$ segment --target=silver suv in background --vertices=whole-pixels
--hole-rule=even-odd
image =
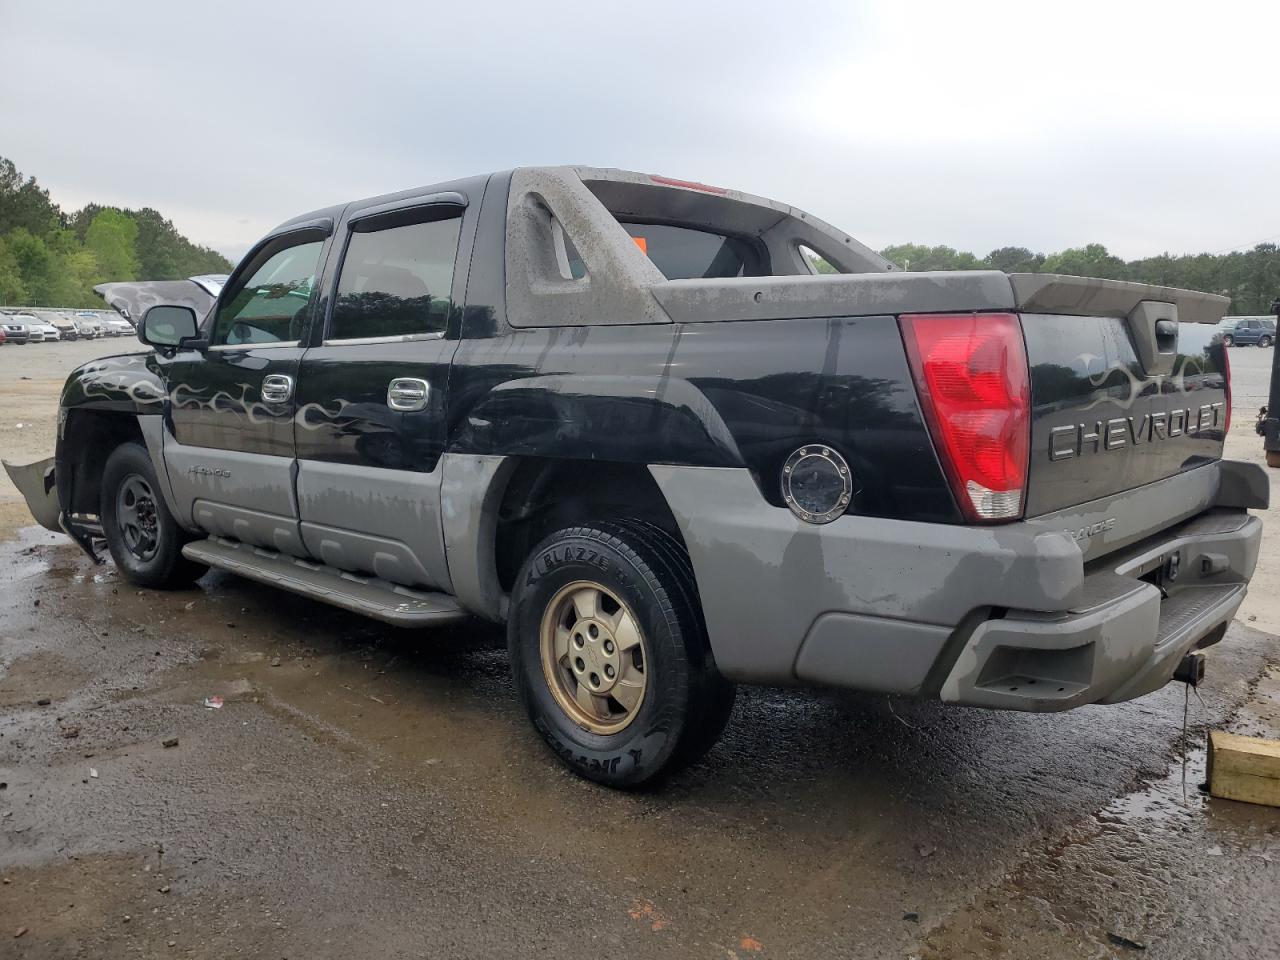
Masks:
[[[4,332],[6,345],[24,345],[31,342],[31,331],[26,322],[13,315],[5,314],[0,316],[0,325]]]
[[[79,311],[73,316],[82,337],[91,339],[107,335],[105,326],[97,313],[90,311]]]

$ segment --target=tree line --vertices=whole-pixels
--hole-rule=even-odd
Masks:
[[[0,304],[19,306],[102,306],[102,301],[91,291],[95,284],[109,281],[178,279],[201,274],[229,272],[233,264],[215,250],[192,243],[157,211],[149,207],[133,210],[90,204],[70,214],[62,210],[32,176],[24,177],[12,161],[0,156]]]
[[[1270,313],[1270,303],[1280,295],[1280,250],[1275,243],[1261,243],[1246,251],[1174,255],[1166,252],[1155,256],[1126,261],[1111,254],[1103,244],[1093,243],[1049,254],[1035,253],[1025,247],[1001,247],[982,257],[949,247],[912,244],[895,245],[880,251],[883,257],[911,270],[970,270],[993,269],[1009,272],[1051,273],[1142,282],[1226,295],[1231,299],[1230,315],[1260,315]]]
[[[100,306],[91,288],[102,281],[177,279],[200,274],[229,272],[233,264],[215,250],[194,244],[177,231],[172,223],[151,207],[131,211],[92,203],[73,213],[65,214],[33,177],[24,177],[10,160],[0,157],[0,305]],[[1275,243],[1262,243],[1246,251],[1174,255],[1169,253],[1125,262],[1100,244],[1093,243],[1045,255],[1023,247],[1001,247],[982,257],[947,246],[900,244],[879,251],[886,258],[912,271],[997,269],[1009,272],[1041,272],[1137,281],[1223,294],[1231,298],[1230,313],[1237,315],[1264,314],[1280,292],[1280,250]],[[832,269],[823,260],[818,269]]]

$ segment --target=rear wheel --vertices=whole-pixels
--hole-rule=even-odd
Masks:
[[[178,526],[160,494],[159,481],[146,449],[139,444],[130,442],[117,447],[107,459],[102,476],[100,514],[105,538],[116,565],[130,582],[151,588],[172,588],[188,586],[207,571],[207,566],[195,563],[182,556],[181,549],[191,538]]]
[[[1234,344],[1234,340],[1233,336],[1229,334],[1225,334],[1222,338],[1222,342],[1224,346],[1230,347]]]
[[[688,560],[678,542],[659,529],[633,520],[567,528],[551,535],[535,549],[518,575],[509,622],[508,641],[516,684],[534,727],[568,766],[582,777],[616,787],[634,787],[695,759],[716,741],[732,709],[733,687],[719,675],[710,656]]]

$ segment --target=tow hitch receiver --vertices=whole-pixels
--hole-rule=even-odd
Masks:
[[[1185,683],[1191,687],[1196,687],[1204,679],[1206,658],[1204,652],[1196,651],[1185,655],[1179,664],[1173,676],[1173,680]]]

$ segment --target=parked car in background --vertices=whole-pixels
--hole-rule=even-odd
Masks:
[[[79,339],[79,333],[75,324],[65,313],[50,310],[32,311],[40,322],[50,325],[57,330],[60,340],[72,341]]]
[[[1274,344],[1276,337],[1276,323],[1273,318],[1263,317],[1227,317],[1221,323],[1223,343],[1228,346],[1256,345],[1262,347],[1269,347]]]
[[[135,335],[135,330],[133,324],[129,321],[121,317],[117,318],[107,318],[104,322],[105,327],[109,335],[114,336],[131,336]]]
[[[55,342],[61,340],[61,332],[58,327],[47,321],[32,316],[31,325],[40,331],[45,342]]]
[[[75,314],[76,321],[81,331],[81,335],[90,338],[106,336],[106,328],[98,314],[92,311],[80,311]]]
[[[3,327],[7,343],[23,345],[31,342],[31,332],[26,323],[13,315],[5,315],[0,323]]]
[[[56,339],[56,329],[54,338],[46,337],[46,326],[29,313],[11,314],[10,322],[22,323],[27,332],[27,342],[32,343],[43,342],[47,339]]]
[[[7,341],[7,337],[5,333],[3,325],[0,325],[0,346],[5,345]]]

